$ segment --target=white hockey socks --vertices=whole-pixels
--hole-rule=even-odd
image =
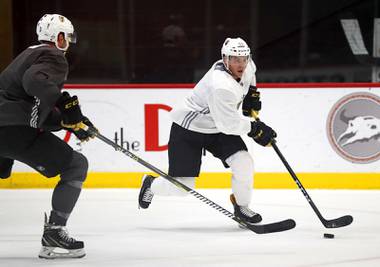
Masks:
[[[178,187],[171,183],[167,180],[161,177],[159,177],[155,179],[151,186],[151,188],[152,192],[156,195],[167,196],[186,196],[188,193],[184,190]],[[180,182],[191,188],[195,188],[195,177],[185,177],[181,178],[175,178]]]
[[[254,167],[253,160],[250,154],[246,151],[239,151],[226,159],[226,163],[231,167],[232,175],[232,191],[236,199],[236,203],[240,206],[248,206],[250,203],[252,194],[253,184]]]

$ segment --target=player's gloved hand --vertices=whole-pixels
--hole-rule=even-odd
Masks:
[[[68,92],[63,92],[61,96],[58,100],[56,104],[57,107],[60,111],[62,115],[62,120],[61,124],[64,128],[68,129],[79,130],[84,117],[82,114],[77,96],[70,96]]]
[[[250,86],[250,87],[247,94],[243,100],[242,109],[243,115],[245,116],[252,117],[253,115],[257,117],[258,116],[261,109],[260,93],[255,86]]]
[[[263,146],[271,145],[270,144],[271,142],[277,135],[275,131],[264,123],[260,121],[253,121],[255,122],[251,122],[251,130],[248,134],[249,137],[253,138],[255,142]]]
[[[95,137],[95,133],[92,131],[88,131],[82,128],[83,126],[83,124],[88,126],[90,127],[97,132],[97,130],[87,117],[83,117],[83,120],[80,127],[76,130],[72,128],[64,128],[75,135],[81,142],[88,141],[89,141],[90,138],[94,138]]]

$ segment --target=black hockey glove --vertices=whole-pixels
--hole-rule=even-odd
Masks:
[[[80,125],[84,118],[82,114],[77,96],[73,96],[71,97],[67,92],[63,92],[61,97],[58,100],[56,104],[57,107],[60,111],[62,115],[62,121],[61,123],[63,127],[67,129],[70,128],[74,130],[74,131],[79,129]]]
[[[76,130],[72,128],[64,128],[75,135],[79,140],[83,142],[85,141],[89,141],[90,138],[94,138],[96,134],[92,133],[91,133],[81,128],[80,128],[77,130]],[[83,119],[82,123],[86,125],[91,127],[96,130],[96,129],[87,117],[83,117]]]
[[[256,122],[251,122],[251,132],[248,133],[248,136],[254,139],[255,142],[263,146],[266,146],[270,144],[273,138],[275,138],[277,135],[275,131],[264,123],[260,121],[254,121]]]
[[[258,116],[259,112],[261,109],[260,92],[258,92],[256,87],[251,85],[246,96],[244,97],[242,107],[242,111],[244,116],[252,117],[252,112],[255,113],[255,116]]]

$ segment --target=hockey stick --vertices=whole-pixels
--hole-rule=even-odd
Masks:
[[[122,147],[106,137],[99,133],[94,127],[82,125],[82,129],[87,131],[105,143],[113,147],[117,151],[121,152],[132,159],[156,173],[176,186],[186,191],[201,201],[220,212],[224,215],[230,218],[238,223],[242,226],[258,234],[262,234],[269,233],[285,231],[294,228],[296,224],[294,220],[290,219],[268,224],[255,225],[249,224],[240,219],[230,212],[214,202],[187,186],[178,181],[174,178],[140,158],[128,150]]]
[[[281,160],[291,176],[305,197],[318,217],[322,223],[326,228],[337,228],[346,226],[352,223],[354,218],[350,215],[346,215],[335,219],[327,220],[323,217],[318,209],[307,192],[294,172],[279,149],[276,143],[276,140],[272,139],[271,144],[277,154]]]
[[[271,145],[274,149],[276,153],[279,157],[291,176],[303,194],[322,223],[326,228],[337,228],[346,226],[352,223],[354,218],[350,215],[346,215],[335,219],[330,220],[326,220],[321,214],[304,187],[294,172],[281,152],[278,147],[275,140],[274,137],[271,141]],[[251,117],[252,117],[257,121],[261,121],[258,117],[258,113],[252,110],[251,113]]]

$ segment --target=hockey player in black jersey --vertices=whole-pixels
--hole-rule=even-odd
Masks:
[[[76,38],[73,26],[66,17],[56,14],[46,14],[38,22],[36,30],[40,44],[29,47],[16,57],[0,75],[0,178],[7,179],[10,175],[14,159],[15,160],[25,163],[39,172],[47,178],[59,175],[60,179],[53,192],[52,199],[52,209],[48,219],[45,213],[44,231],[42,238],[42,248],[38,257],[45,258],[79,258],[85,256],[84,243],[69,236],[65,226],[81,192],[82,185],[87,175],[88,163],[86,157],[75,151],[66,143],[50,132],[65,129],[73,133],[82,141],[87,140],[92,136],[80,128],[82,124],[92,125],[88,119],[82,114],[77,97],[61,91],[68,74],[68,65],[65,55],[70,43],[76,43]],[[65,249],[63,253],[56,252],[56,248]]]
[[[173,120],[168,147],[169,165],[169,175],[177,178],[186,185],[193,188],[195,184],[195,177],[199,176],[202,159],[202,149],[207,150],[222,161],[225,167],[230,167],[232,174],[232,193],[230,199],[234,208],[234,215],[248,223],[257,223],[262,220],[261,216],[249,208],[252,193],[254,168],[252,158],[241,136],[246,134],[259,144],[266,147],[276,135],[273,129],[260,121],[253,121],[247,117],[261,109],[260,96],[256,87],[256,67],[250,56],[250,49],[244,40],[240,38],[227,38],[223,44],[221,51],[221,60],[215,62],[209,70],[197,84],[194,89],[184,100],[181,106],[176,107],[170,112]],[[154,195],[183,195],[187,193],[182,191],[163,178],[158,178],[148,175],[144,177],[139,196],[139,206],[145,209],[149,207]]]

